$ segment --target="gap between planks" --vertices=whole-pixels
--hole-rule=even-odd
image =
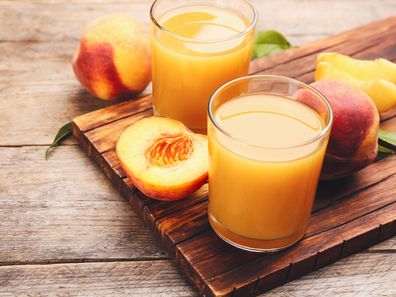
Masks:
[[[64,264],[79,264],[83,263],[85,264],[106,263],[129,262],[148,262],[161,261],[172,260],[167,256],[165,257],[148,257],[126,258],[108,258],[86,259],[85,258],[79,259],[67,259],[61,260],[57,259],[55,260],[47,259],[49,260],[31,261],[12,261],[8,262],[6,261],[0,262],[0,267],[26,266],[28,265],[37,266],[55,265]],[[373,250],[367,249],[360,252],[362,254],[396,254],[396,249],[383,249]]]
[[[0,262],[0,267],[18,266],[33,265],[46,265],[67,264],[90,263],[101,263],[124,262],[148,262],[157,261],[170,260],[169,256],[160,256],[158,257],[148,257],[126,258],[99,258],[89,259],[85,258],[69,259],[51,259],[35,261],[9,261],[11,262],[6,261]]]
[[[51,144],[20,144],[16,145],[10,144],[0,144],[0,148],[15,148],[32,147],[43,147],[43,148],[51,146],[53,144],[49,143]],[[77,146],[80,144],[76,143],[61,143],[56,146]]]

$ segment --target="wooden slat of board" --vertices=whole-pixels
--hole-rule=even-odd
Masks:
[[[314,210],[322,208],[342,198],[370,185],[378,182],[387,177],[392,173],[392,169],[396,166],[396,158],[393,157],[388,159],[377,162],[359,172],[358,174],[348,178],[336,182],[332,181],[322,182],[319,188],[319,193],[314,205]],[[200,201],[204,201],[207,197],[200,190],[197,194],[190,198],[172,203],[169,208],[169,203],[148,199],[147,207],[156,220],[171,214],[178,209],[182,208],[182,204],[192,205]],[[123,178],[125,177],[123,170],[120,166],[114,150],[112,150],[101,154],[112,167],[116,174]]]
[[[108,124],[117,120],[122,119],[140,112],[143,112],[152,108],[151,95],[150,95],[137,99],[133,100],[129,100],[125,102],[102,109],[77,117],[73,120],[78,126],[82,132],[86,132],[95,128]]]
[[[127,117],[123,118],[116,121],[89,131],[85,133],[90,142],[93,143],[96,149],[100,154],[114,148],[118,139],[123,131],[129,126],[138,120],[145,117],[150,116],[154,113],[151,108],[150,108]]]
[[[361,188],[363,185],[363,187],[371,182],[376,182],[382,177],[384,177],[380,174],[379,176],[375,174],[373,175],[363,174],[363,176],[369,177],[371,178],[363,179],[364,180],[356,179],[361,182],[360,184]],[[376,169],[372,171],[384,174],[388,171],[384,170],[378,170]],[[385,162],[386,161],[382,161],[374,164],[370,166],[374,166],[379,167],[381,166],[381,162]],[[388,167],[391,168],[394,161],[394,157],[392,162],[383,163],[389,165]],[[174,215],[178,218],[182,218],[183,216],[179,213],[178,213]],[[187,218],[191,219],[190,213],[192,211],[187,212]],[[180,224],[180,221],[176,227],[185,225],[186,224]],[[174,233],[178,231],[177,227],[173,232]],[[361,172],[364,173],[364,171],[369,170],[370,167]],[[170,225],[173,227],[169,229],[174,229],[175,226]],[[186,233],[182,232],[180,232],[184,235],[186,235]],[[202,225],[207,228],[207,225]],[[187,222],[188,221],[184,222],[187,223]],[[183,240],[183,239],[184,238],[180,239]],[[201,207],[203,206],[202,204]]]
[[[359,27],[359,35],[356,34],[356,28],[343,33],[329,37],[319,42],[315,42],[291,49],[284,53],[276,54],[264,59],[258,59],[252,62],[250,69],[252,73],[261,72],[296,59],[300,59],[323,51],[327,51],[342,44],[351,40],[361,39],[363,40],[369,37],[382,36],[380,35],[388,34],[388,32],[396,27],[395,22],[396,17],[395,16]]]
[[[396,26],[387,37],[375,36],[368,37],[365,39],[347,41],[334,47],[331,47],[325,50],[328,51],[341,52],[350,56],[355,56],[358,52],[362,55],[366,52],[370,52],[370,48],[376,48],[377,52],[383,48],[386,48],[390,43],[393,48],[395,46],[393,39],[393,35],[396,35]],[[295,59],[290,62],[265,69],[265,70],[256,72],[256,74],[269,73],[291,77],[298,77],[308,73],[313,73],[316,67],[316,58],[318,53],[312,54],[299,59]],[[395,58],[395,52],[389,54],[392,56],[384,58]],[[379,50],[378,47],[382,47]]]
[[[395,173],[396,163],[396,155],[372,164],[350,178],[335,182],[336,181],[328,181],[320,185],[319,190],[319,194],[315,201],[314,207],[317,209],[322,209],[332,204],[336,204],[342,200],[355,192],[363,190],[372,185],[380,182],[391,176]],[[190,241],[185,242],[178,245],[178,249],[182,251],[186,255],[197,253],[200,255],[196,256],[192,256],[188,259],[193,263],[197,263],[204,253],[207,258],[214,255],[211,251],[211,246],[208,250],[206,248],[212,240],[209,237],[207,242],[203,241],[202,250],[201,252],[199,248],[201,240],[195,241],[195,238]]]
[[[143,219],[146,224],[156,235],[169,255],[174,258],[188,277],[202,292],[218,296],[234,294],[238,295],[253,294],[298,277],[314,269],[335,261],[341,257],[355,252],[360,249],[390,236],[396,232],[394,223],[396,190],[393,186],[396,182],[395,167],[396,155],[373,164],[352,177],[344,180],[331,183],[324,183],[320,190],[318,202],[305,238],[293,248],[273,256],[281,262],[267,263],[269,258],[259,254],[244,252],[223,243],[209,227],[206,214],[207,203],[205,190],[186,200],[177,202],[171,206],[167,203],[151,200],[135,189],[130,190],[125,177],[114,151],[114,146],[118,136],[126,126],[134,122],[143,113],[151,114],[150,108],[137,114],[123,107],[119,118],[115,111],[107,117],[102,110],[91,114],[90,122],[95,118],[94,113],[102,120],[99,125],[94,124],[85,131],[75,123],[75,133],[90,154],[121,192],[131,202],[134,209]],[[366,36],[366,45],[362,41],[346,40],[332,47],[336,49],[345,49],[355,55],[372,55],[373,48],[380,54],[383,50],[389,59],[394,57],[392,39],[375,35],[382,30],[371,27],[371,33]],[[277,70],[287,72],[297,68],[293,75],[304,76],[307,80],[312,79],[313,63],[316,51],[308,55],[295,58],[287,57],[292,61],[265,71]],[[391,18],[382,23],[387,29],[391,28],[396,32],[396,18]],[[338,238],[340,242],[331,242],[329,237],[335,230],[340,230]],[[367,219],[368,225],[358,228],[355,222],[364,222],[363,218],[370,218],[376,214],[375,220]],[[256,261],[268,264],[269,269],[264,266],[256,266]],[[383,214],[383,209],[388,209],[387,213]],[[353,34],[359,34],[358,28]],[[379,224],[370,225],[374,221]],[[248,273],[244,269],[253,271]],[[345,226],[352,228],[347,230]]]
[[[359,218],[363,215],[384,207],[396,201],[396,190],[394,186],[396,183],[396,176],[395,174],[382,182],[371,187],[366,190],[354,195],[350,198],[342,203],[327,207],[321,211],[314,213],[307,230],[305,238],[302,242],[311,240],[310,237],[323,233],[336,227]],[[192,260],[189,256],[188,251],[184,250],[183,253],[185,259],[194,261],[194,268],[197,274],[202,276],[204,280],[221,274],[231,269],[236,269],[241,266],[243,270],[243,263],[252,259],[260,258],[260,254],[243,252],[238,249],[223,245],[224,250],[217,249],[215,254],[210,255],[210,257],[200,261]],[[193,239],[191,244],[196,243]]]
[[[287,281],[288,275],[290,274],[294,264],[312,257],[318,257],[317,262],[322,255],[317,251],[326,250],[337,246],[341,247],[341,254],[337,255],[337,259],[344,256],[343,251],[348,249],[348,242],[353,245],[356,229],[358,229],[364,233],[375,231],[376,235],[372,237],[373,241],[359,241],[361,249],[377,242],[380,230],[380,226],[382,222],[395,221],[394,214],[396,210],[396,202],[376,212],[368,214],[358,219],[330,230],[328,232],[319,234],[301,242],[292,249],[277,254],[261,256],[239,266],[237,270],[231,270],[208,281],[207,285],[211,289],[204,292],[209,296],[229,296],[232,292],[234,287],[238,288],[237,293],[243,286],[243,294],[261,293],[269,289],[261,284],[265,282],[265,278],[273,272],[276,272],[287,267],[288,271],[287,275],[285,279],[277,279],[278,285]],[[237,294],[233,296],[247,296]]]
[[[307,236],[315,233],[320,232],[319,228],[323,228],[323,223],[318,222],[323,212],[329,212],[330,221],[340,217],[331,215],[333,212],[337,212],[341,215],[348,215],[341,210],[336,208],[342,207],[343,204],[337,204],[341,198],[353,194],[346,186],[348,181],[352,183],[362,180],[362,182],[352,187],[359,191],[363,190],[367,187],[388,178],[391,178],[387,185],[392,186],[391,182],[395,179],[394,174],[396,163],[396,156],[387,160],[383,160],[373,164],[369,174],[367,171],[371,168],[369,167],[363,170],[367,172],[361,172],[359,176],[360,178],[349,179],[346,184],[339,187],[337,183],[331,182],[332,186],[326,185],[326,189],[337,189],[330,195],[326,195],[326,200],[319,200],[324,203],[319,203],[320,207],[323,211],[313,215],[310,225],[307,231]],[[210,230],[208,231],[192,238],[192,239],[181,243],[177,245],[178,251],[183,254],[186,259],[192,264],[196,264],[196,263],[209,258],[214,257],[230,247],[222,241],[218,239],[216,235]],[[371,197],[370,196],[376,194],[377,188],[375,188],[364,193],[364,197],[369,196],[368,201]],[[325,206],[329,206],[330,204],[334,204],[334,208],[327,209]],[[392,197],[385,194],[385,200]],[[345,195],[341,193],[344,189],[346,191]],[[387,166],[381,169],[381,164]],[[326,225],[326,223],[330,224],[330,222],[324,222]],[[362,204],[363,208],[366,205]],[[382,201],[376,201],[380,203]]]
[[[146,206],[150,212],[155,218],[157,220],[168,217],[168,216],[181,209],[190,208],[196,204],[198,204],[207,200],[208,190],[208,184],[204,184],[200,189],[190,196],[180,200],[171,203],[164,201],[158,201],[150,198],[150,202]]]
[[[363,190],[371,185],[381,182],[395,173],[396,163],[396,156],[390,156],[389,158],[378,161],[363,169],[354,175],[337,181],[321,181],[319,185],[318,192],[314,205],[314,211],[325,208],[331,204],[338,203],[342,199],[352,194],[355,192]]]
[[[102,154],[102,155],[105,160],[117,175],[121,178],[125,178],[126,176],[126,175],[120,164],[118,157],[114,148],[103,153]]]

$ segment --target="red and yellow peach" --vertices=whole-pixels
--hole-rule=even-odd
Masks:
[[[73,57],[72,65],[75,75],[83,86],[93,95],[104,100],[115,100],[128,98],[136,95],[145,89],[151,80],[151,55],[149,35],[145,26],[140,22],[130,17],[122,15],[110,15],[98,19],[89,24]]]

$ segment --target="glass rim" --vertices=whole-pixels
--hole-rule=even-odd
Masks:
[[[208,113],[210,120],[215,127],[217,129],[226,136],[235,141],[241,144],[262,149],[274,150],[275,149],[291,149],[300,147],[308,145],[313,143],[323,138],[329,131],[332,125],[333,121],[333,111],[329,102],[325,96],[319,91],[313,87],[295,79],[283,76],[273,75],[249,75],[234,79],[224,84],[217,88],[210,98],[208,104]],[[301,143],[296,145],[276,147],[271,147],[258,145],[246,142],[234,136],[220,127],[220,124],[216,120],[213,113],[212,107],[214,98],[223,90],[227,87],[231,85],[235,84],[241,81],[252,80],[273,80],[277,79],[293,83],[297,85],[299,84],[312,91],[322,99],[325,103],[327,109],[329,113],[329,117],[328,121],[325,126],[320,132],[310,139]]]
[[[172,32],[164,28],[157,20],[154,16],[154,11],[159,2],[164,0],[155,0],[152,4],[150,10],[150,18],[153,24],[159,29],[172,37],[184,42],[197,43],[207,44],[228,41],[242,37],[248,34],[256,25],[258,18],[258,13],[256,8],[254,4],[249,0],[242,0],[249,5],[253,12],[253,19],[245,30],[229,37],[215,39],[209,40],[201,40],[185,37],[178,34]]]

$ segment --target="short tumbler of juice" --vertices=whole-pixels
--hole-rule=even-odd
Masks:
[[[309,220],[332,123],[332,110],[326,98],[313,88],[301,82],[288,78],[276,76],[257,75],[239,78],[222,85],[210,98],[208,116],[209,162],[209,201],[208,214],[210,223],[217,234],[230,244],[249,251],[265,252],[276,251],[292,245],[302,238]]]
[[[172,118],[182,122],[191,129],[197,132],[205,132],[207,127],[207,105],[211,94],[219,87],[226,82],[239,77],[247,75],[251,57],[257,13],[253,5],[247,0],[229,0],[225,1],[211,0],[156,0],[151,7],[152,34],[153,104],[155,114]]]

